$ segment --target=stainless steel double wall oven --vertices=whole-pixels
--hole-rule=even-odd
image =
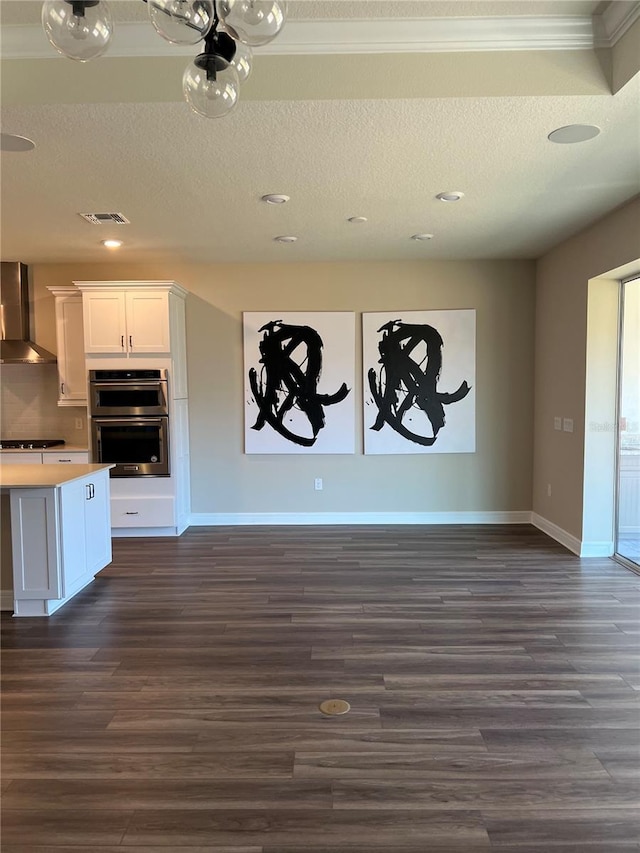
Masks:
[[[89,379],[92,449],[93,462],[116,464],[111,471],[111,477],[169,476],[169,419],[167,371],[162,369],[118,370],[90,370]]]

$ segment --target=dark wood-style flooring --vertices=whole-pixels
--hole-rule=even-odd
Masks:
[[[114,560],[85,591],[50,619],[3,619],[3,853],[153,853],[476,853],[613,853],[639,849],[640,687],[640,577],[609,560],[580,560],[531,527],[394,527],[192,528],[179,539],[114,540]],[[323,717],[318,704],[331,697],[348,700],[352,710],[344,716]]]

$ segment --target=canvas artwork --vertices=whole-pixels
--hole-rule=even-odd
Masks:
[[[354,392],[355,370],[355,315],[351,312],[244,312],[243,317],[244,346],[245,452],[249,454],[352,454],[355,450],[355,411]]]
[[[363,313],[363,358],[364,446],[366,454],[475,453],[475,310],[431,310]]]

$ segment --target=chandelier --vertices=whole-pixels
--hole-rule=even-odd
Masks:
[[[203,42],[203,49],[187,67],[183,76],[183,92],[189,107],[201,116],[213,118],[227,115],[239,101],[239,84],[250,75],[252,64],[252,48],[266,44],[276,37],[284,25],[286,0],[143,0],[147,5],[150,21],[159,35],[172,44],[193,45]],[[42,25],[49,41],[60,54],[84,63],[105,53],[113,35],[113,19],[107,0],[45,0],[42,9]]]

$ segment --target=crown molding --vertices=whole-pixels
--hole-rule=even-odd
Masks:
[[[636,0],[616,0],[616,2],[611,2],[601,15],[594,17],[595,47],[613,47],[640,17],[640,2]]]
[[[523,51],[590,49],[594,47],[594,31],[591,17],[488,17],[373,20],[290,20],[274,42],[257,49],[257,53],[275,55],[421,53],[442,52]],[[116,24],[113,40],[108,52],[109,57],[157,57],[183,55],[194,56],[198,47],[171,45],[158,36],[148,22],[129,22]],[[4,59],[49,59],[59,56],[48,42],[40,26],[25,26],[9,25],[2,28],[2,54]],[[633,3],[640,9],[640,3]]]

